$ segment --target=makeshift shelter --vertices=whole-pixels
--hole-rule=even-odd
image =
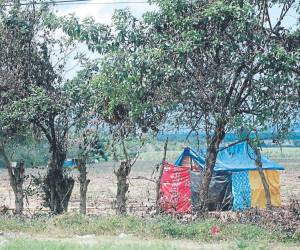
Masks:
[[[237,210],[243,210],[251,207],[266,208],[266,203],[265,192],[255,162],[256,157],[254,151],[246,142],[235,145],[220,151],[218,155],[212,179],[209,187],[208,204],[209,210],[226,210],[230,209]],[[198,199],[200,186],[202,182],[202,175],[205,165],[205,159],[203,155],[198,154],[193,150],[189,148],[185,148],[183,152],[176,161],[174,165],[166,163],[161,181],[161,199],[165,207],[172,207],[172,209],[164,210],[168,212],[174,211],[179,213],[186,212],[190,209],[188,205],[181,206],[184,202],[174,204],[174,197],[177,196],[176,200],[182,200],[179,196],[183,194],[188,197],[187,201],[190,206],[196,206],[199,201]],[[280,189],[280,170],[284,170],[284,167],[270,160],[266,157],[262,155],[262,167],[269,186],[271,197],[272,206],[281,206]],[[189,188],[190,192],[186,193],[181,190],[182,185],[181,181],[184,181],[185,189]]]

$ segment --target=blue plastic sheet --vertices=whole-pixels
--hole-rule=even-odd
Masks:
[[[227,171],[236,172],[243,171],[256,170],[257,168],[255,162],[256,157],[252,148],[246,142],[242,142],[220,151],[218,154],[215,166],[213,171]],[[185,156],[189,156],[200,166],[205,168],[205,158],[202,154],[197,154],[197,152],[190,148],[185,148],[183,152],[176,161],[174,165],[180,166],[182,161]],[[262,168],[266,170],[270,169],[277,170],[284,170],[284,167],[270,160],[266,157],[262,155],[262,164],[263,164]]]
[[[233,210],[235,211],[240,210],[244,210],[251,207],[251,189],[249,181],[249,176],[248,171],[242,171],[238,172],[233,172],[232,175],[232,184],[233,202]]]
[[[78,167],[79,163],[78,159],[66,159],[64,162],[63,167],[65,168],[69,168]]]
[[[205,159],[200,156],[192,149],[188,147],[186,147],[182,153],[176,161],[175,164],[177,166],[181,166],[181,164],[185,157],[187,156],[191,157],[193,161],[194,161],[199,165],[197,166],[203,167],[205,164]]]

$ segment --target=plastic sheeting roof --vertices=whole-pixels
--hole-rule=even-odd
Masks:
[[[255,154],[253,150],[246,142],[242,142],[220,151],[218,155],[214,171],[239,171],[256,170],[257,168],[255,162],[255,158],[256,158]],[[195,151],[189,148],[185,148],[183,152],[179,157],[175,163],[175,165],[180,165],[185,156],[191,156],[193,160],[201,166],[205,166],[205,159],[202,155],[198,155]],[[265,156],[262,155],[263,169],[268,170],[268,169],[277,170],[284,170],[284,167],[272,161]]]
[[[180,166],[182,162],[186,156],[190,156],[194,162],[195,161],[199,166],[203,167],[205,165],[205,161],[204,158],[199,155],[192,149],[188,147],[186,147],[183,152],[176,161],[175,164],[176,166]]]

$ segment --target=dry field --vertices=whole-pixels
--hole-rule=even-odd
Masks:
[[[109,162],[90,166],[88,170],[88,176],[91,181],[89,185],[87,199],[88,214],[114,214],[114,200],[116,192],[116,179],[113,173],[114,165],[113,163]],[[148,210],[154,204],[155,194],[155,186],[154,179],[151,180],[152,171],[154,170],[152,163],[148,161],[138,161],[132,172],[130,179],[130,188],[128,196],[128,212],[135,214],[141,214]],[[14,195],[12,189],[10,188],[8,175],[6,169],[0,169],[0,207],[4,205],[10,208],[14,208]],[[76,180],[69,207],[69,211],[76,211],[79,207],[79,183],[78,179],[79,173],[77,169],[73,169],[69,172],[74,178]],[[32,213],[40,210],[44,211],[41,205],[41,197],[35,196],[28,197],[28,203],[25,204],[25,209]],[[29,175],[45,174],[45,169],[26,169],[26,174]],[[25,183],[25,188],[32,185],[29,178]]]
[[[155,191],[155,185],[152,174],[159,159],[153,159],[153,156],[148,157],[144,155],[141,160],[137,162],[132,171],[130,181],[130,188],[128,200],[128,211],[132,214],[137,214],[141,215],[149,212],[154,203]],[[88,190],[88,214],[114,214],[113,208],[116,191],[116,179],[113,173],[113,164],[109,162],[90,166],[88,175],[91,180]],[[286,167],[281,176],[282,186],[281,192],[283,204],[287,204],[292,199],[300,200],[300,149],[296,149],[292,152],[288,149],[287,153],[277,152],[277,149],[268,149],[265,153],[278,162]],[[10,208],[14,208],[14,196],[12,190],[10,189],[8,176],[5,169],[0,169],[0,206],[4,205]],[[75,187],[71,198],[71,202],[69,208],[70,211],[76,211],[79,206],[79,192],[78,171],[74,169],[70,171],[76,180]],[[35,196],[33,197],[28,197],[29,204],[26,205],[30,212],[38,211],[41,207],[40,198]],[[45,169],[27,169],[27,174],[45,174]],[[30,184],[30,179],[25,182],[25,188]],[[155,153],[160,156],[160,152]]]

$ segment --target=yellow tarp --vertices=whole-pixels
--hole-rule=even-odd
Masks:
[[[249,178],[251,189],[251,207],[265,208],[266,206],[266,201],[265,194],[262,182],[258,171],[249,171]],[[270,191],[271,198],[271,202],[273,206],[281,206],[280,187],[280,172],[276,170],[264,170],[264,173],[268,182]]]

